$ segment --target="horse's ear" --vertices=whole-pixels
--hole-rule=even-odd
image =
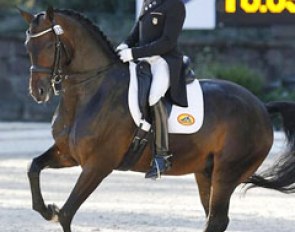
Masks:
[[[24,20],[29,24],[31,23],[34,18],[34,15],[19,8],[17,8]]]
[[[52,22],[54,19],[54,10],[52,6],[49,6],[46,12],[46,15],[48,19]]]

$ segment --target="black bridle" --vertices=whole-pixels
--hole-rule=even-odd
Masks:
[[[66,75],[63,71],[61,61],[61,54],[63,49],[64,51],[69,63],[70,58],[68,55],[65,44],[61,41],[60,37],[64,32],[61,26],[54,23],[53,23],[52,27],[48,29],[38,33],[32,34],[27,31],[27,40],[31,38],[37,38],[46,34],[50,32],[53,32],[55,36],[55,51],[53,69],[36,65],[32,65],[30,68],[31,73],[44,73],[49,74],[50,81],[55,95],[59,95],[62,88],[61,87],[62,80],[65,79]]]
[[[62,86],[62,80],[69,80],[70,82],[69,76],[72,80],[77,78],[81,79],[82,76],[87,79],[80,82],[83,83],[86,81],[98,76],[110,69],[116,62],[113,62],[105,66],[95,70],[85,71],[87,72],[67,74],[63,72],[61,60],[62,50],[64,51],[67,60],[66,62],[68,65],[71,61],[70,56],[65,44],[61,40],[60,35],[64,34],[64,31],[60,25],[53,23],[52,27],[41,32],[33,34],[27,31],[27,41],[31,38],[37,38],[46,34],[50,32],[53,32],[55,36],[55,51],[53,68],[49,68],[36,65],[32,65],[30,68],[31,73],[44,73],[49,74],[50,82],[51,82],[51,86],[55,95],[59,95],[63,91]]]

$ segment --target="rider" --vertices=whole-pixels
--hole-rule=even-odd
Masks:
[[[139,18],[127,39],[117,47],[118,54],[123,62],[128,62],[137,59],[143,59],[150,63],[153,80],[151,86],[149,98],[149,104],[151,109],[153,125],[155,128],[155,152],[151,168],[146,174],[145,178],[157,178],[171,167],[171,159],[172,155],[169,150],[167,119],[168,117],[166,108],[161,98],[168,95],[172,103],[183,107],[187,106],[186,90],[184,78],[180,78],[183,61],[183,54],[178,50],[177,45],[179,34],[181,33],[185,17],[185,8],[182,0],[144,0],[143,6]]]

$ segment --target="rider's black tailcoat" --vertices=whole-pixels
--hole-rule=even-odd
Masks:
[[[141,13],[139,18],[125,42],[132,50],[134,59],[159,55],[165,59],[169,66],[170,72],[170,97],[173,103],[182,106],[187,106],[185,81],[181,74],[183,59],[183,55],[179,50],[177,46],[178,42],[178,38],[182,30],[185,17],[185,8],[182,0],[145,0]]]

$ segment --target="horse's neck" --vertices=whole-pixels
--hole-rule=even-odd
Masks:
[[[71,63],[65,69],[70,73],[77,73],[86,72],[92,70],[100,69],[100,67],[104,67],[113,62],[114,58],[114,53],[106,40],[103,35],[92,31],[86,28],[79,22],[70,18],[62,18],[60,23],[64,23],[68,34],[67,36],[70,46],[69,46],[72,51]],[[72,22],[70,24],[66,25],[68,22]],[[96,33],[96,36],[91,35]],[[64,15],[60,17],[65,17]]]
[[[70,28],[71,32],[72,44],[74,44],[73,49],[73,58],[66,71],[69,73],[81,73],[96,70],[103,70],[116,61],[116,58],[113,51],[111,51],[104,38],[98,38],[99,42],[95,40],[88,31],[80,26],[81,27],[74,27]],[[106,84],[105,78],[110,78],[111,74],[107,74],[103,71],[102,75],[93,78],[85,83],[80,84],[66,83],[65,91],[61,97],[60,106],[56,116],[69,126],[73,124],[79,110],[83,110],[83,107],[88,104],[88,103],[99,90],[99,88],[103,88],[102,83]],[[108,87],[110,82],[115,83],[117,81],[111,81],[107,83]],[[78,79],[76,83],[80,83]]]
[[[76,80],[66,84],[66,88],[71,90],[66,92],[63,97],[63,102],[67,105],[74,105],[85,96],[85,92],[80,90],[83,88],[83,84],[81,85],[75,83],[83,82],[83,78],[87,79],[88,73],[99,72],[109,65],[114,62],[113,53],[107,45],[103,38],[98,35],[95,37],[91,34],[92,32],[88,29],[84,28],[80,23],[75,20],[71,20],[68,18],[65,22],[71,22],[72,25],[68,28],[68,37],[70,41],[72,52],[72,59],[70,65],[65,69],[65,73],[73,74],[80,73],[85,73],[85,76],[78,77],[81,79],[73,78]],[[92,86],[91,89],[87,89],[87,95],[92,94],[90,93]],[[95,78],[90,82],[95,83]],[[75,103],[72,101],[76,101]]]
[[[111,63],[113,63],[109,55],[108,57],[107,51],[106,51],[96,43],[92,41],[87,43],[82,43],[82,41],[78,41],[77,46],[74,51],[74,58],[71,63],[69,67],[69,71],[73,73],[77,73],[86,72],[90,70],[98,70],[101,68],[105,67]]]

